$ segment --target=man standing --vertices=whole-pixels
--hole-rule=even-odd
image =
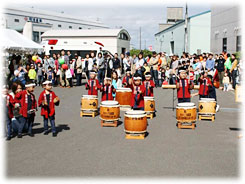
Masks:
[[[149,62],[150,67],[152,68],[152,72],[154,80],[156,87],[160,86],[159,85],[158,80],[158,69],[157,71],[158,67],[158,63],[159,57],[158,59],[157,55],[155,51],[154,50],[152,54],[153,54]]]
[[[216,61],[217,65],[218,77],[219,77],[220,89],[223,89],[224,85],[223,86],[223,81],[225,66],[224,68],[225,59],[224,59],[222,54],[221,53],[219,57]]]
[[[119,79],[121,77],[121,73],[120,70],[121,66],[120,65],[120,61],[118,57],[118,55],[116,52],[114,55],[114,58],[112,59],[113,63],[113,70],[117,72]]]
[[[206,69],[208,70],[209,74],[211,74],[213,77],[214,65],[215,67],[215,62],[213,58],[213,54],[210,53],[208,56],[208,58],[206,62]]]
[[[60,83],[62,88],[65,87],[69,87],[69,82],[66,78],[65,71],[61,66],[60,69]],[[65,56],[65,52],[63,48],[61,51],[61,56],[60,58],[64,60],[68,67],[69,67],[69,58],[66,54]]]

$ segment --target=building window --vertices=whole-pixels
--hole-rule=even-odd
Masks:
[[[14,22],[19,22],[19,19],[14,19]]]
[[[236,52],[241,51],[241,36],[237,36],[236,39]]]
[[[125,40],[129,40],[127,35],[125,33],[121,33],[119,36],[120,39]]]
[[[82,27],[79,27],[79,29],[82,29]]]
[[[72,26],[69,26],[69,29],[72,29]]]
[[[227,38],[223,38],[222,49],[223,52],[227,52]]]
[[[59,25],[57,26],[60,28],[63,26]]]
[[[39,32],[33,31],[33,41],[35,42],[39,42]]]

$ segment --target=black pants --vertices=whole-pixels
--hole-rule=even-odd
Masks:
[[[190,102],[190,98],[178,98],[178,103]]]
[[[232,86],[234,90],[236,86],[236,84],[237,70],[233,70],[232,73],[231,78],[232,76]]]

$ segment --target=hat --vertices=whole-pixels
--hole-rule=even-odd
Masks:
[[[43,84],[44,85],[53,83],[51,81],[47,80],[41,84]]]
[[[26,88],[29,87],[35,86],[35,83],[30,83],[25,85]]]
[[[6,83],[5,85],[3,85],[2,89],[9,89],[9,87]]]

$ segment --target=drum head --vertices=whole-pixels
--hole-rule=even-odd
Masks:
[[[195,104],[190,102],[186,102],[182,103],[178,103],[177,106],[178,107],[191,107],[195,106]]]
[[[154,97],[146,96],[144,96],[144,100],[154,100]]]
[[[131,111],[126,111],[126,113],[124,114],[131,115],[140,115],[145,114],[145,111],[139,110],[129,110]]]
[[[82,95],[82,98],[93,99],[98,97],[95,95]]]
[[[101,105],[110,106],[114,106],[119,104],[118,101],[110,100],[106,101],[101,102]]]
[[[132,92],[131,88],[117,88],[116,91],[119,92]]]
[[[215,101],[215,99],[213,98],[201,98],[200,101],[205,102]]]

